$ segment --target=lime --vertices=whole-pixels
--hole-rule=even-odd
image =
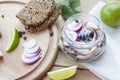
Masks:
[[[15,49],[18,45],[20,41],[20,36],[18,30],[15,28],[14,27],[12,34],[12,39],[11,39],[9,44],[7,48],[6,49],[7,52],[9,52]]]
[[[103,22],[107,25],[112,27],[116,27],[120,25],[120,1],[112,1],[114,2],[109,2],[105,4],[101,10],[100,15]]]
[[[59,70],[48,72],[47,74],[51,79],[56,80],[64,80],[69,78],[73,76],[76,72],[77,66],[71,66],[73,67],[64,68]]]

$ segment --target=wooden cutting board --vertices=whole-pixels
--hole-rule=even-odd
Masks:
[[[0,58],[0,80],[4,79],[8,80],[21,79],[25,79],[29,80],[36,79],[44,77],[43,76],[51,66],[54,60],[57,53],[56,52],[57,50],[58,32],[55,24],[51,29],[47,29],[47,30],[36,33],[27,33],[27,31],[25,35],[27,38],[27,40],[23,40],[23,38],[20,39],[20,43],[16,49],[14,51],[7,53],[5,50],[7,46],[9,39],[11,32],[12,34],[12,29],[15,28],[20,31],[26,31],[24,30],[24,26],[16,17],[16,13],[17,13],[24,7],[25,3],[18,1],[20,2],[13,0],[15,1],[10,1],[1,0],[0,3],[0,30],[2,34],[2,38],[0,40],[0,52],[1,50],[4,54],[4,56],[1,60]],[[38,43],[37,45],[41,45],[40,46],[42,50],[42,57],[39,61],[32,65],[27,65],[22,62],[21,55],[23,54],[24,48],[22,46],[23,44],[32,39],[32,38],[36,39]],[[53,31],[53,36],[50,36],[50,32],[51,34]],[[4,18],[1,16],[4,15]]]

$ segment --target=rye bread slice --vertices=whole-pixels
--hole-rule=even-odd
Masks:
[[[54,0],[33,0],[29,2],[16,16],[18,19],[19,17],[19,19],[24,25],[33,26],[37,26],[43,23],[52,13],[55,9],[55,5]]]
[[[55,10],[53,13],[45,22],[38,26],[25,26],[25,30],[32,33],[41,31],[48,28],[48,27],[52,26],[53,23],[56,22],[57,19],[59,15],[59,11],[60,10],[56,9]]]

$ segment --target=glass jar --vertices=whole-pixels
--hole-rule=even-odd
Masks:
[[[80,14],[76,14],[69,18],[65,23],[61,31],[60,38],[59,43],[60,41],[60,47],[65,54],[69,56],[69,58],[70,58],[78,62],[87,62],[97,59],[103,52],[105,48],[106,44],[106,38],[104,32],[102,30],[102,23],[98,20],[100,19],[98,19],[92,15],[85,13],[78,13]]]

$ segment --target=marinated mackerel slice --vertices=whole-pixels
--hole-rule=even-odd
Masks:
[[[37,26],[43,23],[52,13],[55,9],[55,5],[54,0],[33,0],[27,4],[16,16],[18,19],[19,17],[19,19],[24,25],[33,26]]]
[[[51,16],[43,23],[40,25],[35,27],[31,26],[27,26],[25,27],[26,31],[33,33],[34,32],[38,32],[43,30],[51,26],[52,26],[53,23],[56,22],[57,19],[59,15],[59,13],[58,9],[55,9],[55,10]]]

